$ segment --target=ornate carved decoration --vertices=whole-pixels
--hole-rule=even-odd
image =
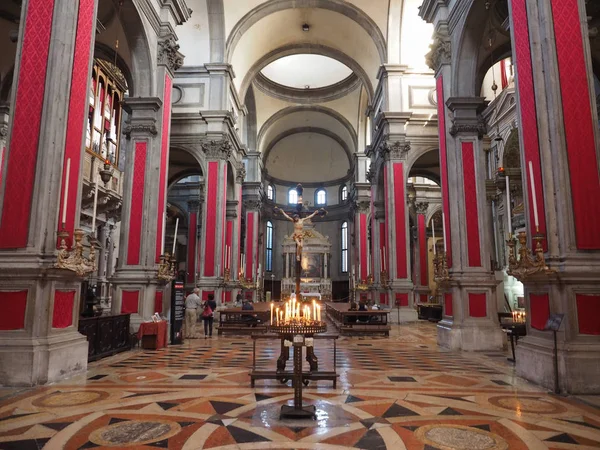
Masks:
[[[214,141],[216,140],[205,141],[201,143],[201,146],[208,159],[219,159],[226,160],[230,157],[232,153],[232,149],[231,144],[228,140],[224,139],[225,140]]]
[[[370,168],[366,173],[366,178],[369,183],[373,183],[375,176],[375,171]]]
[[[381,153],[385,161],[403,159],[410,150],[411,146],[410,142],[406,141],[389,141],[385,140],[381,146]]]
[[[506,168],[520,168],[521,166],[520,156],[519,137],[519,133],[517,127],[511,131],[511,132],[508,138],[504,149],[503,160],[503,166],[506,170]]]
[[[429,204],[426,202],[416,202],[415,205],[416,213],[419,214],[423,214],[423,215],[427,213],[427,208],[428,210]]]
[[[370,209],[370,201],[364,200],[360,200],[362,201],[358,201],[356,205],[357,211],[360,213],[365,213],[363,214],[369,213]]]
[[[246,209],[253,210],[260,210],[262,206],[262,202],[259,200],[245,200],[244,199],[243,204]]]
[[[197,213],[199,210],[200,205],[200,201],[196,199],[197,200],[188,200],[187,205],[188,203],[188,211],[192,213]]]
[[[179,69],[183,64],[184,56],[178,51],[180,47],[172,36],[167,38],[159,41],[158,44],[158,64],[167,66],[173,72]]]
[[[434,34],[433,42],[430,46],[430,52],[426,56],[426,63],[432,70],[436,71],[444,64],[450,64],[452,55],[451,48],[451,43],[448,36],[445,34],[438,33]]]
[[[478,116],[477,123],[464,123],[458,124],[454,123],[450,129],[450,134],[454,137],[461,133],[473,134],[476,133],[479,139],[483,138],[487,131],[487,127],[484,119],[480,116]]]
[[[68,232],[61,231],[57,234],[61,241],[57,256],[57,260],[54,266],[57,268],[73,271],[78,277],[83,277],[97,270],[96,251],[95,246],[96,242],[94,238],[87,236],[90,242],[89,257],[83,255],[84,248],[81,241],[84,235],[84,231],[76,228],[73,232],[74,245],[70,251],[66,244],[66,240],[69,236]]]
[[[236,182],[239,184],[243,183],[245,179],[246,175],[246,171],[245,167],[243,163],[240,163],[237,170],[236,177]]]
[[[8,134],[8,127],[7,125],[3,125],[1,126],[0,127],[0,138],[5,138]]]
[[[123,128],[123,133],[127,139],[130,139],[132,133],[142,133],[149,134],[154,136],[158,134],[157,128],[155,124],[128,124]]]
[[[99,58],[95,60],[100,67],[109,74],[116,83],[121,91],[127,91],[128,87],[126,79],[121,70],[116,66],[110,62],[106,60]]]

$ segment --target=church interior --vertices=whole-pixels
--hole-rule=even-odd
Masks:
[[[600,184],[600,2],[590,0],[2,0],[0,12],[0,450],[117,448],[220,449],[600,449]]]

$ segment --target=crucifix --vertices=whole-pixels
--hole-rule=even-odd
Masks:
[[[301,217],[303,213],[303,201],[302,197],[303,189],[302,185],[298,184],[296,188],[297,196],[298,200],[297,201],[296,211],[290,214],[288,214],[276,206],[274,210],[275,213],[280,213],[288,220],[294,224],[294,232],[291,237],[296,242],[296,296],[299,296],[300,286],[301,264],[304,237],[308,237],[308,231],[304,229],[304,223],[317,215],[323,216],[327,214],[326,210],[322,208],[305,217]]]

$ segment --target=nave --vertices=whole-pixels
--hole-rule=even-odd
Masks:
[[[339,338],[337,349],[339,379],[337,389],[332,389],[330,382],[313,382],[305,389],[304,400],[317,406],[317,421],[279,421],[279,408],[293,399],[292,388],[274,381],[258,381],[255,389],[251,390],[248,373],[252,363],[252,341],[246,337],[232,336],[193,340],[155,352],[139,349],[91,363],[85,375],[59,383],[31,389],[6,388],[0,391],[0,450],[113,448],[224,449],[312,449],[339,450],[348,448],[379,449],[583,449],[600,447],[600,403],[591,396],[580,398],[554,395],[518,377],[504,352],[471,353],[445,351],[436,344],[435,324],[420,322],[404,325],[393,325],[390,338]],[[278,352],[278,344],[273,341],[259,341],[257,348],[257,365],[273,365]],[[324,366],[332,367],[332,352],[323,345],[315,349]]]

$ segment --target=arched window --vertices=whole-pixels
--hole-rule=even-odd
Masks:
[[[119,142],[121,119],[121,103],[127,90],[125,79],[119,69],[109,62],[99,59],[94,61],[90,91],[88,97],[88,121],[86,133],[86,150],[104,160],[109,160],[112,164],[117,164],[119,159]]]
[[[348,196],[348,191],[347,186],[344,185],[341,189],[341,201],[343,202],[347,200]]]
[[[288,204],[297,204],[298,202],[298,194],[296,190],[296,188],[291,188],[288,192]]]
[[[341,273],[348,273],[348,222],[343,222],[341,228]]]
[[[316,193],[316,204],[319,205],[326,205],[327,202],[326,193],[325,189],[319,189]]]
[[[274,193],[274,189],[272,185],[270,183],[267,187],[267,199],[273,201],[274,201],[275,197]]]
[[[266,230],[266,248],[265,269],[268,273],[273,271],[272,265],[273,247],[273,225],[271,221],[267,221]]]

